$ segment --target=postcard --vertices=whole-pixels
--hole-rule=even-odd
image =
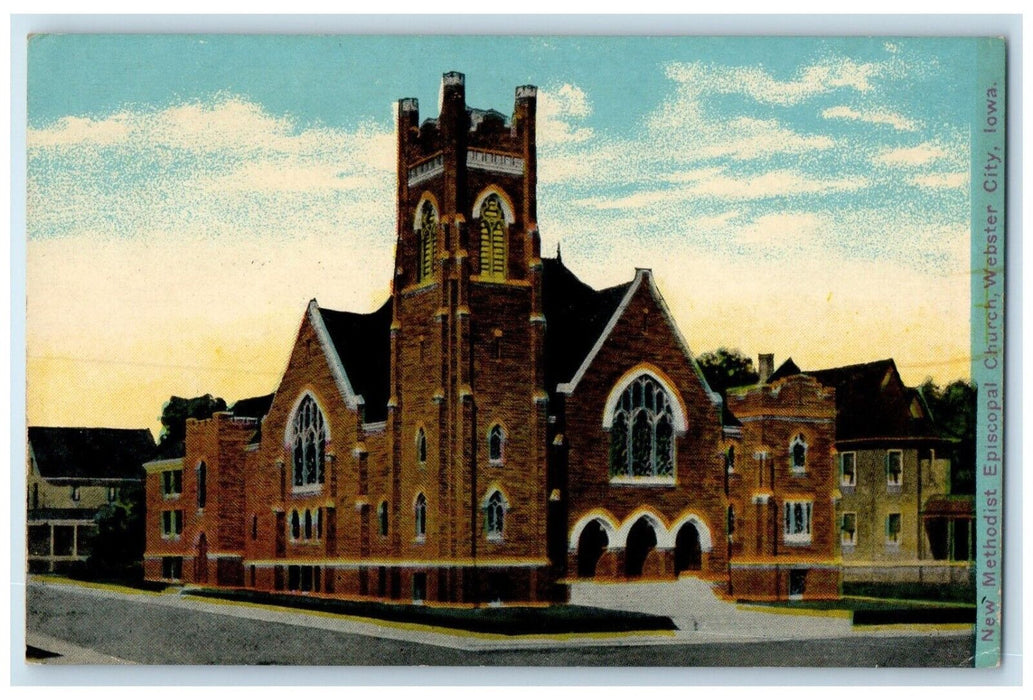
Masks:
[[[1005,41],[992,38],[38,34],[29,38],[27,149],[26,661],[39,664],[984,667],[1000,663],[1004,471]]]

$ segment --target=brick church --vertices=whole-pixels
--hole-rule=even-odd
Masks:
[[[838,595],[837,530],[834,509],[835,391],[802,374],[737,392],[733,412],[707,385],[649,270],[638,269],[626,284],[597,291],[579,280],[560,258],[541,258],[536,206],[536,87],[518,86],[512,116],[467,106],[463,74],[444,74],[440,114],[422,121],[415,98],[397,103],[397,199],[396,256],[389,300],[369,315],[331,310],[309,302],[281,382],[270,396],[247,399],[205,421],[189,421],[184,451],[147,463],[147,578],[159,580],[372,599],[455,604],[567,600],[569,580],[701,577],[738,598],[832,597]]]

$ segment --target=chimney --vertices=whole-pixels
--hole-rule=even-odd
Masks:
[[[774,369],[774,357],[773,353],[764,353],[759,354],[758,369],[759,378],[758,383],[761,384],[766,384],[773,373]]]

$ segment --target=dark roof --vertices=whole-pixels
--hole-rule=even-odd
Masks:
[[[772,376],[771,381],[800,373],[810,375],[826,387],[835,388],[837,409],[836,440],[853,440],[883,438],[903,438],[934,437],[936,433],[918,391],[904,385],[893,360],[889,359],[821,370],[800,371],[790,358]],[[921,405],[922,416],[912,416],[911,407],[915,400]]]
[[[769,383],[782,379],[788,376],[796,375],[801,373],[800,369],[790,357],[777,369],[772,374],[767,381]]]
[[[241,399],[235,402],[229,409],[235,416],[240,417],[261,419],[266,415],[271,405],[274,395],[271,393],[266,395]]]
[[[544,314],[547,320],[545,342],[545,378],[547,390],[554,392],[557,384],[570,381],[604,330],[632,283],[627,283],[601,290],[595,290],[580,280],[557,258],[543,258],[542,294]]]
[[[386,420],[390,381],[390,327],[392,320],[392,306],[389,300],[373,313],[362,314],[319,308],[320,314],[354,391],[363,396],[365,403],[365,419],[368,423]]]
[[[37,468],[42,478],[113,479],[138,479],[142,477],[142,464],[155,456],[155,444],[149,429],[82,428],[56,427],[28,427],[28,437]]]

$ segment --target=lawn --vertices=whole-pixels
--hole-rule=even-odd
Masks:
[[[395,622],[416,624],[482,633],[518,635],[581,633],[618,633],[673,630],[677,629],[670,617],[563,604],[544,606],[513,606],[470,608],[452,608],[333,599],[235,589],[186,589],[184,594],[202,597],[270,605]]]
[[[845,610],[851,612],[854,625],[931,624],[975,623],[975,606],[970,603],[962,603],[951,601],[909,600],[852,596],[845,596],[837,600],[785,601],[759,603],[747,601],[738,601],[741,604],[803,610]]]

